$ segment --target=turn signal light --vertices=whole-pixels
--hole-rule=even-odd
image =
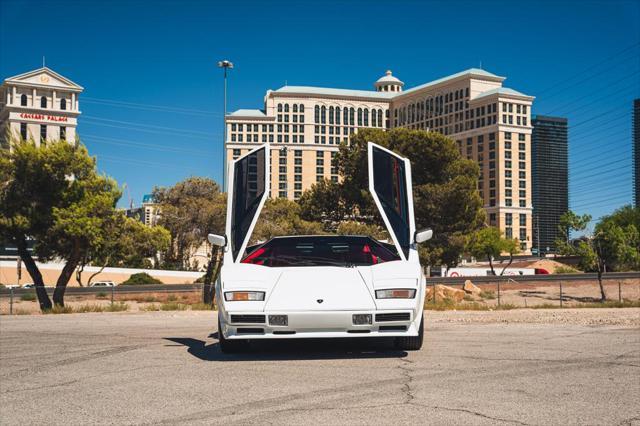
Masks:
[[[226,301],[264,301],[265,292],[246,291],[240,292],[225,292],[224,295]]]
[[[388,289],[384,290],[376,290],[376,299],[411,299],[415,297],[416,291],[415,289]]]

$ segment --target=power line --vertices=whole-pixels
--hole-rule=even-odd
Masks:
[[[574,114],[579,111],[587,107],[602,101],[602,100],[610,98],[614,96],[618,96],[619,94],[627,91],[630,89],[636,90],[636,87],[632,86],[626,86],[621,89],[615,92],[609,93],[604,96],[597,98],[591,102],[583,105],[575,109],[561,115],[568,115],[569,113]],[[558,111],[558,108],[551,110],[551,113],[555,113],[555,111]],[[640,73],[640,71],[633,74],[635,75]]]
[[[625,195],[620,195],[608,198],[598,200],[597,202],[592,203],[580,204],[571,206],[572,210],[575,209],[581,209],[597,207],[613,202],[622,202],[627,200],[631,197],[632,193],[628,193]]]
[[[187,115],[219,116],[224,114],[212,111],[174,107],[141,103],[137,103],[124,101],[97,98],[82,96],[83,102],[113,106],[117,106],[134,109],[158,111],[179,113]]]
[[[640,41],[631,45],[609,57],[587,68],[580,73],[576,74],[569,78],[561,81],[543,90],[538,92],[537,96],[539,96],[550,91],[563,84],[572,80],[577,76],[587,73],[592,70],[605,63],[609,63],[612,59],[623,54],[639,45],[640,45]],[[602,73],[600,73],[595,75],[596,76]],[[593,76],[587,79],[593,78]],[[580,82],[587,81],[584,80]],[[573,87],[572,85],[568,87]],[[607,70],[611,68],[607,68]]]
[[[84,118],[88,118],[92,120],[96,120],[127,125],[141,127],[146,128],[150,128],[162,130],[176,131],[182,133],[186,133],[197,134],[205,136],[212,136],[212,134],[205,132],[175,128],[160,126],[149,124],[142,124],[134,122],[123,121],[119,120],[107,119],[98,117],[90,116],[84,116]]]
[[[189,134],[190,133],[182,133],[178,131],[158,130],[139,128],[129,126],[125,126],[106,123],[98,122],[85,122],[85,124],[92,125],[97,125],[107,127],[117,128],[122,129],[143,132],[157,134],[162,134],[164,135],[171,134],[171,136],[178,136],[186,138],[193,138],[202,139],[210,141],[215,138],[205,136]]]
[[[581,168],[589,166],[599,163],[603,160],[599,159],[596,159],[596,161],[589,162],[580,164],[579,167],[570,167],[569,170],[569,175],[573,177],[572,172],[577,169],[577,170],[581,171]],[[604,167],[612,164],[616,164],[625,161],[630,161],[630,159],[626,157],[625,158],[619,159],[605,163],[598,164],[599,167]],[[592,171],[594,170],[589,170]],[[578,175],[580,174],[579,172]]]
[[[173,147],[171,147],[155,144],[144,143],[121,139],[117,139],[83,134],[81,139],[93,141],[95,143],[101,143],[110,145],[114,145],[130,147],[138,147],[151,149],[159,151],[170,152],[175,152],[186,153],[200,156],[201,155],[209,155],[212,153],[210,152]]]

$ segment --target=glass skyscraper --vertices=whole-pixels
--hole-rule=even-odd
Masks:
[[[537,115],[532,120],[533,129],[532,136],[532,194],[533,200],[533,246],[539,254],[555,253],[555,241],[559,234],[558,228],[560,216],[568,211],[568,122],[566,118]]]

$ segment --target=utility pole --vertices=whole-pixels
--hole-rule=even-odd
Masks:
[[[226,185],[227,173],[226,143],[227,137],[226,114],[227,116],[227,70],[234,67],[233,63],[227,60],[223,60],[218,62],[218,67],[223,68],[224,74],[224,103],[223,126],[223,142],[222,146],[223,154],[222,158],[223,160],[223,166],[222,171],[223,175],[222,180],[223,183],[222,188],[225,193],[227,189]]]

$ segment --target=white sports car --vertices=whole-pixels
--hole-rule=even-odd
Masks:
[[[269,192],[269,145],[264,145],[235,160],[229,170],[226,236],[209,235],[209,242],[224,247],[224,262],[215,286],[219,312],[219,341],[222,352],[240,351],[251,339],[361,337],[393,337],[398,349],[419,350],[423,341],[423,306],[425,295],[425,284],[418,257],[417,244],[431,238],[431,230],[415,231],[410,161],[384,148],[369,142],[368,150],[369,188],[394,244],[383,243],[367,236],[301,236],[277,237],[257,246],[247,247],[253,229]]]

